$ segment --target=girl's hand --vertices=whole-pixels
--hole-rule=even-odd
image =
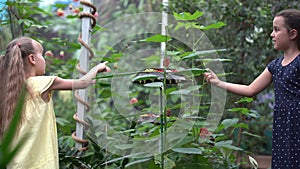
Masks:
[[[109,62],[105,61],[107,62],[100,63],[97,65],[98,73],[101,72],[109,72],[112,70],[107,66],[105,65]]]
[[[209,69],[207,69],[209,72],[203,74],[205,78],[205,79],[207,82],[212,84],[218,86],[218,85],[221,81],[220,80],[214,72]]]

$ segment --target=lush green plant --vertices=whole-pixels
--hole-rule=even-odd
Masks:
[[[207,133],[208,139],[201,135],[201,130],[206,130],[204,121],[207,110],[207,106],[209,99],[204,99],[203,104],[197,109],[201,109],[199,116],[186,112],[186,118],[200,118],[195,123],[191,130],[185,138],[173,148],[162,153],[145,158],[138,158],[135,154],[131,154],[103,161],[104,154],[100,155],[100,158],[90,159],[89,164],[99,163],[98,165],[107,165],[111,167],[117,165],[122,168],[125,167],[138,167],[159,168],[157,167],[167,168],[182,167],[181,164],[184,164],[189,167],[224,168],[235,168],[235,157],[232,152],[236,150],[241,151],[243,150],[233,145],[233,141],[227,135],[220,133],[211,134],[208,130]],[[155,89],[148,88],[164,88],[163,93],[166,100],[170,100],[164,107],[163,114],[159,117],[155,123],[149,122],[136,123],[135,121],[139,118],[141,114],[132,113],[125,117],[113,107],[108,106],[111,101],[110,97],[113,93],[109,92],[103,96],[103,92],[107,91],[107,84],[102,81],[98,81],[96,88],[99,88],[98,92],[100,97],[97,100],[102,108],[100,113],[95,112],[90,115],[89,121],[92,126],[88,131],[88,135],[93,141],[93,145],[104,136],[111,132],[108,128],[107,134],[101,130],[107,127],[107,123],[112,126],[117,130],[119,134],[128,134],[129,138],[136,139],[149,139],[166,134],[168,128],[175,124],[172,120],[179,120],[175,113],[167,117],[167,110],[176,111],[181,105],[177,103],[180,95],[193,94],[191,91],[196,90],[206,90],[202,86],[198,85],[181,90],[177,89],[176,86],[166,86],[166,81],[159,83],[152,83],[148,84],[143,87],[137,86],[131,88],[132,92],[131,96],[137,98],[142,101],[135,106],[140,108],[142,113],[159,112],[159,108],[150,110],[149,108],[150,104],[143,100],[145,95],[152,93],[159,97],[159,92],[155,92]],[[187,51],[183,48],[179,51],[169,51],[169,53],[177,53],[171,57],[182,59],[191,59],[190,63],[193,68],[188,70],[193,73],[192,75],[200,79],[205,70],[197,68],[199,63],[205,62],[206,63],[220,61],[220,59],[215,60],[204,57],[218,51],[217,50],[207,51]],[[224,26],[224,23],[212,24],[206,27],[198,25],[192,21],[203,15],[199,11],[192,14],[186,12],[179,14],[175,13],[175,17],[186,22],[180,22],[175,29],[199,29],[203,30],[217,28]],[[238,123],[239,119],[225,119],[220,125],[217,132],[227,129],[233,133],[234,129],[243,127],[247,129],[247,125]],[[155,35],[142,40],[148,42],[163,42],[172,43],[167,36]],[[141,146],[130,141],[117,145],[120,150],[126,150],[130,151],[130,147]],[[104,140],[110,144],[115,145],[120,142],[114,138],[110,138],[110,140]],[[190,127],[183,120],[179,126],[184,130]],[[114,77],[115,75],[109,75],[99,76],[99,79]],[[134,80],[146,80],[154,77],[142,77]],[[161,142],[162,146],[170,141],[169,139],[167,142]],[[205,59],[199,60],[195,59],[200,57]],[[168,138],[177,138],[173,135]],[[160,126],[154,125],[159,122]],[[203,93],[202,97],[207,97]]]
[[[143,138],[145,133],[151,137],[159,136],[161,127],[150,123],[135,123],[141,114],[132,114],[126,118],[113,107],[114,103],[111,97],[117,94],[111,91],[110,77],[114,76],[109,74],[106,78],[100,77],[96,86],[98,97],[96,101],[101,108],[100,115],[90,115],[89,119],[92,126],[88,131],[88,137],[90,141],[90,150],[84,153],[79,153],[73,149],[74,142],[69,135],[75,128],[75,123],[71,118],[75,110],[73,102],[69,100],[64,100],[61,94],[55,94],[55,107],[57,114],[57,119],[59,135],[59,145],[61,166],[81,165],[87,168],[159,168],[163,166],[167,168],[236,168],[240,165],[235,162],[236,154],[231,152],[245,150],[258,152],[259,148],[249,150],[247,145],[252,145],[257,143],[250,142],[252,137],[259,137],[257,125],[252,126],[251,121],[256,121],[257,114],[251,110],[253,104],[244,103],[234,104],[237,96],[232,96],[228,101],[227,107],[231,108],[227,113],[215,132],[207,138],[200,138],[200,132],[204,128],[203,119],[207,114],[208,108],[210,87],[204,84],[200,71],[199,75],[194,75],[199,84],[185,90],[180,90],[173,86],[164,87],[164,95],[168,101],[163,111],[164,117],[158,120],[170,121],[170,125],[164,127],[172,126],[172,121],[176,120],[179,109],[180,96],[195,90],[201,91],[202,97],[199,114],[200,118],[189,132],[186,138],[173,148],[159,155],[141,159],[134,154],[123,157],[109,152],[96,141],[100,134],[96,128],[107,126],[98,123],[105,121],[110,123],[116,130],[133,138]],[[234,82],[247,83],[260,73],[266,64],[278,54],[270,51],[271,43],[269,36],[272,25],[272,15],[283,8],[297,6],[297,1],[270,1],[217,0],[207,1],[192,0],[188,1],[180,0],[174,1],[170,0],[167,12],[183,20],[181,23],[171,29],[203,29],[216,48],[227,48],[226,52],[193,50],[175,39],[169,42],[167,53],[171,58],[171,64],[185,59],[192,71],[197,72],[196,68],[206,68],[202,63],[209,64],[213,61],[206,58],[198,59],[212,53],[220,52],[221,56],[220,60],[225,66],[225,72],[232,72],[237,73],[225,76]],[[56,58],[49,58],[51,74],[58,75],[65,78],[71,78],[73,70],[77,61],[73,56],[80,47],[76,39],[79,33],[79,26],[77,16],[72,14],[66,17],[67,21],[53,14],[59,7],[68,11],[68,4],[57,4],[44,9],[38,6],[39,0],[13,1],[8,0],[0,11],[1,15],[1,49],[3,49],[11,38],[23,35],[34,37],[43,42],[46,51],[51,50]],[[144,11],[161,11],[160,1],[142,1],[110,0],[108,9],[102,0],[93,3],[100,9],[98,20],[101,24],[105,24],[126,14],[132,14]],[[156,97],[160,94],[155,89],[138,86],[131,86],[132,92],[129,97],[137,97],[139,102],[134,106],[144,113],[151,110],[146,108],[151,104],[145,99],[145,95],[154,92]],[[102,49],[97,49],[95,53],[100,56],[95,61],[106,60],[117,66],[119,61],[127,53],[116,46],[111,46],[108,56],[102,56]],[[138,39],[147,39],[154,34],[144,34],[130,39],[121,39],[120,46],[127,43],[131,45],[145,45],[140,43],[130,43]],[[93,38],[93,43],[101,45],[115,34],[111,34],[107,37],[101,37],[101,41]],[[158,62],[159,58],[155,56],[145,58],[149,62]],[[157,46],[156,42],[148,41],[149,46]],[[168,108],[172,113],[171,117],[166,117]],[[66,51],[63,58],[58,55],[62,51]],[[158,42],[165,41],[164,37],[159,37]],[[235,133],[243,135],[237,140]],[[126,144],[118,147],[126,150]],[[136,29],[141,25],[137,25],[131,29]],[[159,108],[151,111],[159,112]],[[208,26],[198,25],[200,23]],[[226,63],[229,60],[233,62]]]
[[[12,145],[13,141],[18,129],[18,126],[20,122],[22,116],[22,112],[23,104],[25,100],[26,94],[25,90],[23,89],[19,100],[15,109],[14,115],[9,126],[7,130],[4,134],[2,138],[0,140],[0,168],[6,168],[6,165],[9,164],[9,163],[22,147],[22,145],[26,140],[27,136],[25,135],[22,139],[21,137],[20,142],[16,143],[16,145]]]

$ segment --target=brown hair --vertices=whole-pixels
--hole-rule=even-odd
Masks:
[[[5,55],[0,58],[0,76],[1,74],[0,89],[1,92],[0,97],[0,139],[8,127],[8,126],[13,116],[14,111],[21,92],[26,80],[24,66],[25,68],[25,60],[29,55],[34,53],[33,39],[26,37],[21,37],[11,41],[7,46]]]
[[[298,49],[300,49],[300,11],[295,9],[287,9],[282,11],[277,14],[276,13],[276,17],[280,17],[279,16],[283,17],[285,21],[285,25],[288,30],[289,31],[293,29],[295,29],[297,32],[297,36],[296,40],[297,40]]]

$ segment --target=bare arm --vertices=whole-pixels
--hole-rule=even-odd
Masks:
[[[269,85],[271,84],[272,80],[272,76],[268,69],[266,67],[265,70],[249,85],[245,85],[230,83],[221,81],[217,76],[216,74],[211,71],[210,73],[205,73],[204,75],[207,81],[212,84],[216,86],[227,90],[228,91],[238,95],[249,97],[252,97],[260,92],[264,89]]]
[[[110,68],[106,66],[106,63],[108,62],[104,62],[97,65],[91,69],[90,70],[88,73],[79,79],[64,79],[57,77],[54,81],[53,85],[48,89],[48,91],[55,90],[66,90],[79,89],[83,89],[94,83],[93,80],[93,78],[95,78],[98,72],[102,72],[104,71],[109,72],[110,70]]]

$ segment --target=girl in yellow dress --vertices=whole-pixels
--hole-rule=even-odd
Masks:
[[[110,71],[110,68],[106,66],[106,63],[101,63],[92,68],[88,73],[79,79],[63,79],[56,76],[43,76],[45,73],[46,63],[43,54],[43,47],[39,42],[27,37],[21,37],[10,42],[7,47],[5,55],[0,58],[0,94],[0,137],[1,139],[9,124],[12,118],[15,107],[23,86],[26,84],[28,92],[23,108],[22,120],[18,128],[18,132],[12,145],[16,145],[21,138],[25,135],[29,136],[25,143],[17,154],[7,167],[7,168],[18,169],[36,169],[34,168],[52,169],[59,168],[58,159],[58,145],[55,116],[52,101],[52,91],[57,90],[63,90],[82,89],[87,87],[93,83],[93,79],[98,72],[106,71]]]

